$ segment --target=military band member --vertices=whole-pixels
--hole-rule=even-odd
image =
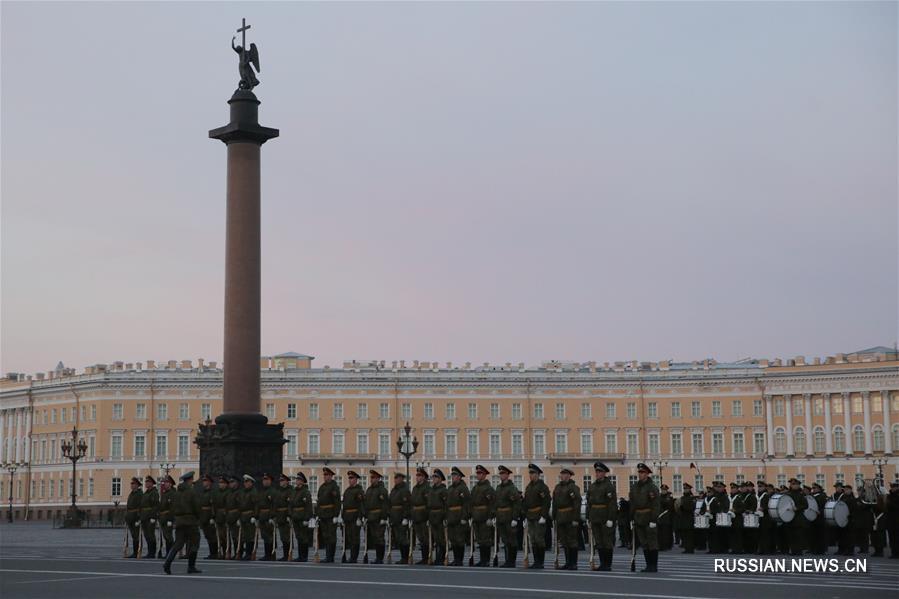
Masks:
[[[669,550],[673,548],[673,543],[674,499],[670,492],[669,486],[665,484],[660,484],[660,515],[658,521],[658,528],[659,550]]]
[[[660,511],[660,505],[659,490],[649,476],[652,472],[646,464],[641,463],[637,466],[638,480],[630,489],[629,498],[630,506],[636,537],[643,549],[646,565],[641,572],[657,572],[658,554],[657,522]]]
[[[411,499],[412,521],[414,529],[414,536],[421,549],[421,559],[415,564],[426,565],[428,561],[429,502],[429,497],[431,488],[428,479],[428,471],[422,467],[417,467],[415,477],[416,483],[411,492]]]
[[[566,467],[560,471],[560,481],[556,486],[553,492],[552,512],[553,522],[556,529],[556,538],[560,548],[564,550],[565,564],[561,569],[576,570],[577,566],[579,540],[581,497],[580,489],[571,478],[575,473]]]
[[[675,515],[674,519],[675,527],[679,532],[680,540],[681,538],[682,553],[691,554],[695,552],[694,529],[694,515],[696,507],[696,497],[692,494],[693,487],[688,483],[683,483],[683,494],[680,499],[675,502]]]
[[[801,488],[801,482],[795,478],[789,480],[789,489],[788,494],[792,499],[795,505],[795,514],[793,519],[785,525],[787,529],[789,552],[791,556],[801,556],[803,552],[803,547],[806,536],[806,530],[809,525],[804,513],[808,506],[806,497]]]
[[[758,500],[755,491],[755,487],[753,481],[744,481],[742,488],[744,513],[757,514],[758,506]],[[743,526],[743,544],[740,550],[744,553],[755,554],[758,544],[758,528],[747,528]]]
[[[717,526],[717,515],[720,513],[728,513],[730,508],[730,499],[726,491],[726,487],[723,481],[713,481],[713,493],[707,502],[708,512],[710,516],[709,541],[709,554],[727,553],[728,539],[728,528]]]
[[[768,509],[768,504],[774,490],[772,485],[760,481],[759,484],[758,504],[756,513],[759,517],[759,522],[757,552],[758,555],[770,555],[774,553],[774,547],[776,531],[776,523],[770,515]]]
[[[201,507],[201,517],[199,523],[210,552],[206,559],[215,559],[218,555],[218,545],[215,520],[215,503],[214,498],[217,492],[213,487],[214,480],[211,475],[207,474],[201,478],[202,489],[198,492],[198,496]]]
[[[618,518],[617,525],[620,542],[620,547],[630,548],[632,541],[632,531],[630,527],[630,511],[628,501],[626,497],[619,497],[618,506]]]
[[[129,558],[138,558],[140,553],[140,546],[141,524],[140,519],[142,499],[143,492],[141,488],[141,481],[136,477],[132,477],[130,483],[131,490],[127,499],[126,507],[125,520],[127,526],[132,540],[132,552]]]
[[[818,516],[810,524],[810,539],[809,548],[811,553],[817,555],[826,555],[828,543],[827,536],[827,527],[825,515],[825,506],[827,499],[822,487],[817,482],[811,486],[811,493],[808,498],[809,502],[814,501],[818,508]]]
[[[615,536],[615,523],[617,519],[617,491],[615,486],[607,476],[610,470],[604,463],[597,461],[594,465],[595,478],[586,491],[587,503],[587,518],[591,528],[595,549],[599,557],[598,571],[611,571]]]
[[[333,563],[336,554],[337,534],[337,529],[340,522],[341,504],[340,488],[334,479],[335,472],[328,467],[322,467],[324,481],[318,491],[316,508],[319,528],[319,545],[325,547],[326,556],[321,563]]]
[[[495,511],[495,491],[487,478],[489,471],[482,465],[477,465],[475,471],[477,481],[471,490],[471,525],[473,529],[474,541],[479,551],[479,561],[475,563],[475,567],[485,567],[489,566],[494,539]],[[464,546],[467,542],[467,538],[461,543],[464,556]],[[454,558],[458,547],[453,544]],[[460,566],[462,559],[461,555],[458,559]]]
[[[247,561],[255,558],[256,545],[258,496],[255,486],[255,479],[248,474],[243,474],[243,487],[237,495],[237,504],[239,509],[242,545],[240,559]]]
[[[389,522],[390,507],[389,494],[382,480],[382,474],[372,469],[369,473],[371,483],[364,495],[364,515],[366,519],[366,553],[373,546],[375,550],[375,564],[383,564],[386,541],[385,537],[386,527]]]
[[[866,495],[863,487],[859,487],[856,502],[856,508],[853,516],[852,523],[854,528],[855,544],[858,548],[861,555],[867,555],[869,547],[869,536],[874,527],[874,508],[877,501],[869,501]]]
[[[451,485],[447,488],[446,499],[446,514],[445,518],[449,543],[453,553],[453,560],[450,565],[461,566],[463,562],[465,546],[468,540],[468,528],[471,518],[471,492],[463,480],[465,475],[456,466],[451,469]]]
[[[364,522],[364,508],[365,492],[359,483],[360,475],[352,470],[347,472],[348,485],[343,494],[341,520],[344,530],[345,549],[350,549],[350,556],[346,561],[350,563],[357,563],[360,549],[362,527]],[[367,544],[372,541],[368,538]]]
[[[854,550],[851,527],[851,523],[843,528],[837,527],[837,555],[850,556],[854,554]],[[832,499],[836,501],[842,501],[848,505],[850,516],[854,507],[854,498],[846,494],[843,484],[838,480],[834,485],[834,494]]]
[[[141,497],[140,524],[147,549],[146,558],[155,558],[157,546],[156,539],[156,522],[158,518],[159,495],[156,485],[155,479],[148,474],[145,478],[145,488]]]
[[[174,520],[172,512],[172,505],[176,494],[175,481],[169,474],[162,478],[159,508],[159,523],[164,543],[164,550],[163,557],[167,555],[174,541]]]
[[[890,553],[890,559],[899,559],[899,482],[895,481],[890,484],[890,489],[885,502],[886,505],[884,518],[886,521],[886,528],[889,539]]]
[[[400,564],[408,563],[410,547],[410,528],[412,517],[412,497],[404,474],[397,471],[394,475],[394,485],[390,492],[389,500],[390,506],[390,530],[392,537],[391,546],[399,548],[400,556]]]
[[[278,476],[278,488],[274,497],[273,506],[274,522],[281,545],[283,555],[277,561],[286,561],[290,560],[289,553],[291,542],[290,517],[289,511],[290,509],[290,501],[294,493],[294,489],[290,485],[290,477],[283,473]]]
[[[433,565],[442,565],[446,554],[445,532],[447,513],[447,504],[448,490],[445,483],[445,474],[439,469],[435,468],[432,474],[432,486],[428,495],[429,529],[429,556],[432,546],[434,550]]]
[[[529,482],[526,487],[522,504],[522,509],[528,525],[527,531],[529,544],[534,557],[533,562],[528,568],[532,569],[543,569],[544,565],[546,549],[546,536],[547,520],[550,514],[552,496],[549,488],[541,478],[542,471],[536,464],[528,464]]]
[[[188,566],[187,573],[202,573],[196,567],[196,561],[200,542],[199,527],[202,511],[200,499],[193,485],[194,471],[183,474],[180,478],[181,482],[174,494],[171,508],[174,520],[175,540],[166,556],[164,564],[164,570],[166,574],[171,574],[171,564],[180,550],[185,546],[188,557]]]
[[[518,527],[521,514],[521,506],[522,496],[511,479],[511,470],[505,466],[499,465],[498,470],[501,481],[495,490],[495,520],[498,536],[504,547],[505,561],[499,566],[505,568],[516,568],[518,545]]]
[[[295,487],[289,498],[291,523],[297,544],[297,556],[293,561],[300,562],[308,561],[309,546],[312,545],[315,522],[313,510],[313,503],[311,493],[307,485],[307,477],[301,472],[295,476]]]
[[[228,492],[225,498],[226,520],[228,534],[230,538],[231,554],[229,559],[239,559],[244,548],[244,544],[240,528],[240,507],[239,502],[241,490],[240,489],[240,480],[235,476],[228,477]]]
[[[746,510],[742,485],[739,483],[731,483],[731,491],[730,500],[731,526],[728,532],[728,543],[731,554],[738,554],[743,553],[743,545],[744,541],[743,536],[743,515]]]

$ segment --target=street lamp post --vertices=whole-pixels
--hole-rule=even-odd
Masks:
[[[659,460],[657,461],[653,461],[653,465],[658,469],[659,473],[659,485],[661,486],[663,483],[663,469],[668,466],[668,461]]]
[[[64,526],[67,527],[80,527],[81,522],[76,503],[77,491],[75,482],[76,478],[76,469],[77,461],[83,458],[86,454],[88,447],[84,439],[79,439],[79,434],[77,428],[73,427],[71,441],[62,441],[61,446],[63,456],[72,462],[73,468],[71,482],[72,489],[71,498],[72,502]]]
[[[406,464],[406,480],[409,481],[409,466],[411,457],[416,454],[419,443],[416,437],[412,437],[410,442],[411,425],[407,422],[403,429],[403,433],[397,440],[396,444],[400,454],[404,456]],[[411,451],[409,451],[410,445],[411,447]]]
[[[13,498],[14,476],[16,471],[21,464],[13,462],[6,462],[2,464],[2,468],[6,470],[10,475],[8,499],[9,503],[8,520],[9,524],[13,522]]]
[[[168,476],[171,470],[175,468],[176,464],[174,463],[160,463],[160,470],[164,472],[165,476]]]
[[[873,464],[878,471],[878,478],[880,482],[880,486],[885,488],[885,483],[884,479],[883,468],[887,463],[887,460],[884,458],[876,458],[872,460]]]

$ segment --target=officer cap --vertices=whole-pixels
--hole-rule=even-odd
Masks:
[[[132,477],[130,483],[131,484],[135,484],[140,485],[141,483],[140,479],[136,477]]]
[[[637,468],[638,471],[644,471],[651,474],[652,470],[644,463],[638,463]]]
[[[684,483],[683,486],[684,489],[693,489],[693,486],[688,483]]]
[[[560,474],[566,473],[570,475],[570,476],[574,476],[574,472],[570,469],[566,467],[567,468],[563,468],[560,470]]]
[[[239,483],[240,481],[240,479],[236,476],[231,476],[228,478],[228,482],[231,483]]]
[[[605,464],[599,461],[598,461],[594,463],[594,470],[608,473],[610,470]]]
[[[166,475],[163,480],[168,483],[172,485],[175,485],[175,481],[173,477],[170,475]]]
[[[151,476],[150,475],[146,475],[145,480],[145,482],[149,482],[153,484],[156,484],[156,480]]]
[[[215,482],[215,479],[208,473],[204,475],[203,476],[201,480],[206,481],[208,480],[210,482]]]
[[[497,469],[499,473],[503,473],[510,474],[513,472],[510,469],[503,465],[499,465]]]
[[[382,478],[382,476],[380,473],[373,469],[370,469],[369,473],[371,477]]]
[[[324,474],[335,475],[335,472],[331,469],[328,467],[326,466],[322,468],[322,471]]]
[[[746,481],[745,484],[745,486],[752,487],[754,488],[755,486],[753,482],[751,481]]]
[[[267,480],[271,481],[273,480],[273,476],[269,473],[264,473],[262,477],[263,480]]]
[[[242,478],[244,482],[248,481],[254,483],[256,482],[254,478],[248,474],[244,474]]]
[[[306,477],[304,473],[300,472],[298,472],[295,477],[295,479],[304,482],[302,483],[306,483],[308,482]]]
[[[465,475],[459,468],[454,466],[451,470],[451,475],[456,475],[464,478],[466,476]]]
[[[541,468],[535,464],[532,463],[528,465],[528,470],[533,473],[542,474],[543,472]]]
[[[661,484],[660,489],[661,490],[669,490],[669,486],[666,484]]]
[[[736,482],[731,482],[729,486],[731,487],[729,488],[736,488],[740,485]]]
[[[838,488],[843,487],[843,483],[840,481],[836,481],[833,486],[834,488]]]
[[[792,484],[801,484],[801,482],[796,478],[794,477],[789,479],[789,483]]]
[[[477,465],[475,469],[477,473],[482,474],[490,474],[490,473],[484,466],[479,464],[480,465]]]
[[[724,487],[725,485],[726,484],[722,481],[718,480],[712,482],[713,487]]]
[[[358,479],[360,478],[359,474],[354,471],[351,470],[347,472],[348,479],[349,478],[353,478]]]
[[[290,481],[290,477],[287,475],[283,473],[281,473],[279,477],[279,481],[284,481],[288,482]]]
[[[416,473],[424,475],[426,477],[430,476],[429,475],[427,471],[424,467],[419,467],[416,469]]]
[[[193,479],[195,475],[194,471],[190,471],[181,475],[180,478],[181,481],[186,481],[191,480]]]
[[[405,474],[399,471],[396,471],[393,476],[394,479],[401,478],[405,479]]]
[[[893,487],[899,487],[899,481],[892,481],[890,485],[891,489]]]
[[[439,468],[435,468],[433,472],[432,477],[437,477],[441,480],[445,481],[447,479],[446,478],[443,472]]]
[[[220,482],[228,483],[230,479],[224,475],[219,477],[218,482],[222,483]]]

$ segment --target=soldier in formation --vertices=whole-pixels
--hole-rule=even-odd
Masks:
[[[227,557],[230,559],[240,559],[244,546],[241,528],[239,498],[240,500],[240,480],[235,476],[228,478],[228,492],[225,497],[226,521],[231,551]]]
[[[384,563],[385,548],[386,542],[385,536],[389,520],[390,509],[389,494],[384,484],[380,473],[372,469],[369,473],[370,479],[370,484],[364,495],[363,512],[366,523],[366,559],[369,548],[373,547],[375,551],[375,565]]]
[[[216,527],[214,498],[217,492],[214,488],[214,480],[211,475],[207,474],[202,477],[201,481],[202,487],[198,493],[201,509],[200,527],[206,540],[209,550],[209,554],[206,559],[214,559],[218,557],[218,550],[217,531]]]
[[[363,525],[365,492],[359,482],[360,476],[352,470],[347,473],[348,485],[343,494],[341,519],[344,533],[344,556],[342,560],[345,563],[357,563],[360,551],[361,533]],[[350,557],[346,558],[346,548],[350,549]]]
[[[309,548],[312,544],[315,525],[312,496],[307,484],[307,477],[301,472],[295,476],[295,487],[289,498],[289,509],[291,524],[297,545],[297,556],[293,561],[300,562],[308,561]]]
[[[217,481],[217,488],[212,498],[214,518],[214,526],[218,551],[217,558],[222,559],[227,558],[230,550],[230,546],[227,519],[227,500],[230,493],[228,478],[224,476],[220,476]]]
[[[186,548],[188,559],[188,566],[187,573],[202,573],[196,567],[196,561],[200,542],[199,527],[202,516],[201,502],[193,484],[194,473],[192,471],[184,474],[180,477],[181,483],[173,493],[171,510],[174,519],[175,539],[166,556],[163,568],[166,574],[171,574],[171,564],[180,550]]]
[[[125,522],[131,538],[132,548],[132,552],[129,558],[139,558],[141,551],[141,528],[140,517],[142,498],[143,493],[140,479],[136,477],[132,477],[130,483],[131,490],[126,503]]]
[[[501,464],[497,469],[500,477],[500,483],[495,490],[495,512],[494,521],[497,531],[497,537],[503,544],[505,556],[504,562],[499,566],[505,568],[515,568],[517,563],[518,541],[518,527],[521,516],[522,495],[511,479],[512,470]]]
[[[453,554],[453,566],[463,566],[464,549],[468,539],[468,534],[471,517],[472,495],[464,481],[465,475],[459,468],[453,467],[451,471],[451,483],[446,492],[445,509],[445,536],[443,561],[437,560],[437,564],[449,565],[447,547],[452,548]]]
[[[140,513],[140,524],[143,535],[144,542],[147,548],[146,558],[155,558],[157,554],[156,531],[156,523],[158,518],[159,496],[155,479],[148,474],[145,478],[145,488],[141,496]]]
[[[390,492],[389,498],[390,510],[389,515],[392,546],[399,548],[400,558],[399,564],[408,563],[411,543],[410,537],[412,514],[412,495],[406,482],[406,475],[397,471],[394,475],[394,485]]]
[[[242,479],[243,487],[237,495],[237,506],[239,511],[240,527],[240,536],[242,540],[242,546],[238,558],[245,561],[255,559],[256,555],[257,536],[258,532],[256,515],[258,500],[258,494],[255,488],[256,479],[246,473]]]
[[[617,521],[617,491],[615,486],[607,476],[610,470],[604,463],[597,461],[594,465],[595,478],[586,491],[587,501],[586,509],[594,546],[599,558],[598,571],[610,571],[613,559],[615,522]]]
[[[675,503],[675,519],[674,517],[675,528],[679,533],[683,550],[682,553],[691,554],[695,552],[694,530],[694,518],[696,507],[696,497],[692,494],[693,487],[688,483],[683,483],[683,494]]]
[[[325,558],[321,561],[325,563],[333,563],[336,554],[337,536],[337,529],[341,519],[341,498],[339,486],[333,478],[335,474],[330,468],[325,467],[322,469],[324,481],[318,490],[316,512],[318,527],[318,545],[325,548]]]
[[[164,550],[160,548],[162,555],[167,555],[174,541],[174,522],[172,510],[173,502],[176,493],[175,482],[173,478],[167,474],[162,480],[159,507],[159,523],[164,546]]]
[[[482,465],[477,465],[475,469],[476,482],[471,490],[470,506],[471,510],[471,523],[474,542],[478,547],[480,559],[474,564],[477,568],[490,566],[491,552],[494,543],[495,491],[487,478],[489,471]],[[464,548],[469,541],[462,536],[456,535],[457,542],[453,543],[454,560],[453,565],[461,565]],[[456,483],[457,471],[460,482],[463,475],[458,469],[454,469],[453,474],[454,487]],[[456,558],[457,549],[460,553]]]
[[[560,481],[553,490],[552,505],[552,518],[556,533],[556,551],[557,555],[556,564],[558,569],[558,551],[564,551],[565,564],[560,569],[577,570],[577,565],[579,542],[578,536],[580,524],[581,493],[579,488],[572,478],[574,471],[564,467],[560,472]]]
[[[629,499],[631,513],[635,534],[635,542],[638,541],[642,547],[646,565],[642,572],[657,572],[659,546],[657,535],[658,519],[660,512],[660,492],[650,477],[651,470],[644,462],[637,465],[638,481],[630,488]]]
[[[530,566],[531,569],[544,569],[546,546],[546,535],[552,500],[552,493],[541,477],[544,472],[535,464],[529,464],[528,468],[529,474],[529,482],[525,490],[522,506],[523,513],[527,523],[528,541],[535,560]]]
[[[415,564],[424,565],[428,564],[430,530],[429,517],[429,507],[431,487],[428,482],[428,474],[425,468],[417,467],[415,477],[416,483],[411,492],[411,502],[413,534],[413,551],[415,540],[419,544],[421,552],[421,559]]]
[[[290,485],[290,477],[285,474],[281,473],[278,478],[278,487],[276,492],[273,496],[273,513],[274,525],[277,530],[277,537],[280,542],[282,551],[282,557],[277,561],[288,561],[290,558],[290,553],[292,549],[292,537],[289,512],[291,499],[295,491]]]
[[[446,479],[444,473],[439,469],[435,468],[432,475],[432,486],[428,495],[429,526],[428,535],[428,564],[443,564],[446,554],[446,521],[448,509],[447,501],[448,497],[448,490],[445,483]]]

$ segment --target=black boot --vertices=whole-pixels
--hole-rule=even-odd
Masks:
[[[164,572],[169,575],[171,574],[171,564],[175,557],[175,552],[170,550],[166,555],[163,567]]]
[[[571,570],[577,570],[578,550],[575,546],[575,548],[569,549],[567,553],[569,553],[568,559],[568,563],[566,569]]]
[[[384,564],[383,560],[385,551],[385,545],[375,545],[375,554],[376,560],[375,558],[374,564]]]
[[[446,553],[447,548],[444,546],[438,546],[436,552],[435,560],[434,565],[441,566],[444,564]]]
[[[191,552],[188,557],[188,568],[187,573],[190,574],[202,573],[203,572],[196,568],[197,552]]]
[[[604,562],[604,566],[603,571],[611,571],[612,567],[613,555],[614,553],[613,549],[604,549],[603,552],[605,557]]]
[[[358,562],[358,558],[360,547],[357,543],[356,545],[351,546],[350,551],[350,556],[347,563],[352,563],[354,564]]]
[[[423,542],[420,544],[421,558],[419,561],[415,562],[415,565],[427,565],[428,561],[428,546]]]
[[[515,568],[517,559],[517,549],[511,548],[506,548],[505,550],[506,558],[504,562],[501,567],[506,568]]]
[[[533,550],[533,563],[527,569],[543,569],[543,558],[546,550],[535,548]]]
[[[284,562],[289,561],[288,547],[286,545],[282,545],[282,549],[283,557],[278,560]]]
[[[297,562],[303,562],[307,561],[308,557],[308,546],[298,545],[297,550],[297,557],[292,561]]]
[[[264,541],[264,552],[263,556],[260,561],[272,561],[272,545],[269,541]]]
[[[329,545],[327,549],[327,555],[331,563],[335,562],[336,550],[336,543],[332,543],[334,544]]]
[[[400,555],[400,559],[398,564],[408,564],[409,552],[409,546],[402,545],[399,547]]]
[[[156,545],[155,540],[148,543],[147,553],[144,557],[147,559],[151,559],[156,557]]]
[[[241,560],[244,561],[248,561],[251,559],[251,555],[253,547],[253,542],[246,542],[242,545],[244,545]]]
[[[475,563],[475,567],[485,567],[489,566],[490,555],[490,550],[489,546],[480,545],[478,546],[479,554],[479,561]]]

